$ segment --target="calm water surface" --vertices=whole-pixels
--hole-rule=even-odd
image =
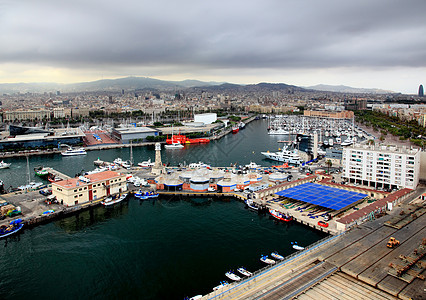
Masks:
[[[246,209],[243,203],[232,199],[184,198],[174,197],[142,202],[133,198],[112,208],[97,207],[74,216],[24,231],[19,236],[0,242],[0,269],[2,276],[0,283],[0,299],[27,299],[31,297],[47,299],[114,299],[121,298],[156,299],[182,299],[186,296],[208,293],[221,281],[226,279],[224,272],[244,266],[252,272],[264,266],[259,260],[261,254],[270,254],[273,250],[285,255],[294,252],[290,243],[297,240],[300,245],[308,245],[324,237],[324,234],[295,223],[288,224],[278,223],[265,215],[259,215]],[[254,161],[263,165],[274,164],[262,159],[260,151],[278,149],[277,138],[266,135],[266,122],[260,121],[248,125],[244,131],[207,145],[190,146],[180,151],[162,151],[163,161],[172,163],[201,161],[219,166],[227,166],[231,163],[245,164]],[[93,169],[93,162],[98,156],[104,160],[112,160],[118,156],[129,159],[129,149],[117,149],[105,151],[88,152],[87,157],[63,158],[58,155],[47,157],[31,158],[31,169],[40,164],[53,167],[71,175],[85,169]],[[15,186],[25,183],[26,160],[15,159],[9,176],[2,178]],[[152,148],[134,148],[134,157],[136,162],[155,156]]]

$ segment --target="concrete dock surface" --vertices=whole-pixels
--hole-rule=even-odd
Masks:
[[[345,299],[424,299],[426,295],[426,282],[421,279],[426,263],[425,256],[401,277],[394,276],[389,273],[397,273],[390,264],[401,267],[405,266],[417,256],[426,251],[425,247],[422,243],[426,237],[426,215],[423,210],[424,205],[412,205],[402,204],[395,208],[391,213],[373,221],[365,223],[345,233],[330,238],[299,253],[272,267],[257,273],[239,283],[233,283],[219,290],[204,296],[202,299]],[[400,245],[394,248],[388,248],[386,244],[391,236],[399,240]],[[388,221],[397,222],[396,218],[404,219],[403,225],[400,229],[390,226]],[[409,258],[405,261],[401,259],[401,255]]]

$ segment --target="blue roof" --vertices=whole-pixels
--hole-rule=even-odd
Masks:
[[[304,184],[275,193],[276,195],[290,198],[312,204],[317,205],[335,210],[339,210],[368,196],[367,194],[360,193],[349,191],[339,189],[309,182]]]

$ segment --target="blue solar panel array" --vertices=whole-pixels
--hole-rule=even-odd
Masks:
[[[276,193],[276,195],[290,198],[308,203],[317,205],[335,210],[339,210],[345,207],[366,197],[367,197],[367,194],[353,192],[330,187],[309,182],[304,184],[291,188]]]

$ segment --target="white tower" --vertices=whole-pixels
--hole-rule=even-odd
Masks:
[[[152,169],[152,173],[156,175],[159,175],[165,173],[165,168],[162,163],[161,158],[161,145],[160,143],[156,143],[155,146],[155,150],[156,152],[155,157],[155,161],[154,165]]]

